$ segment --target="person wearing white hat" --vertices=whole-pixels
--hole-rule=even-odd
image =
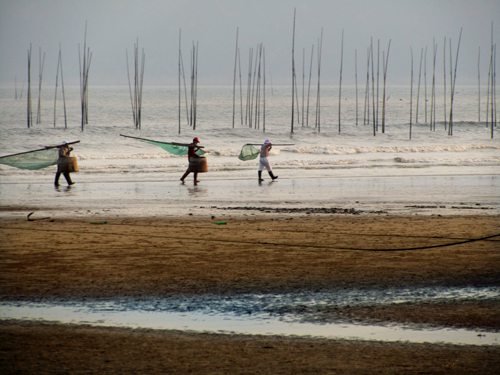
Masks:
[[[272,148],[272,144],[273,144],[271,140],[267,139],[262,145],[261,147],[260,156],[260,164],[258,174],[259,183],[260,182],[264,181],[262,177],[262,172],[265,167],[268,172],[273,181],[278,178],[278,176],[274,176],[268,157],[269,157],[269,153]]]

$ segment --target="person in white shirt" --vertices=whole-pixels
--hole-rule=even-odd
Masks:
[[[265,167],[268,172],[273,181],[278,178],[278,176],[274,176],[268,157],[269,157],[269,153],[272,148],[272,141],[268,139],[267,139],[261,147],[260,156],[260,164],[258,173],[259,181],[260,182],[264,181],[262,178],[262,172]]]

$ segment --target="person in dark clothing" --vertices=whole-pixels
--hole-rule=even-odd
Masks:
[[[188,160],[190,163],[194,159],[200,157],[195,153],[201,148],[197,146],[200,142],[199,138],[195,137],[192,142],[188,147]],[[183,184],[185,179],[188,175],[192,171],[190,166],[188,166],[188,168],[180,180],[181,180]],[[198,174],[198,170],[194,171],[193,170],[194,178],[194,183],[195,185],[199,182],[197,178]]]
[[[66,141],[64,141],[62,146],[59,148],[59,152],[58,167],[55,178],[55,186],[59,186],[59,179],[61,174],[63,174],[69,186],[74,184],[71,179],[67,160],[73,148],[68,145]]]

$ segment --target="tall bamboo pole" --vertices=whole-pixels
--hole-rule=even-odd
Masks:
[[[295,35],[295,27],[296,13],[296,9],[295,7],[294,12],[293,30],[292,47],[292,98],[291,129],[291,133],[295,132],[294,131],[294,103],[295,99],[294,94],[295,96],[295,68],[294,55]]]
[[[321,128],[321,104],[320,85],[321,65],[322,49],[323,31],[323,27],[321,30],[321,37],[319,41],[318,42],[318,75],[317,90],[316,111],[316,127],[318,128],[318,132],[320,132]]]
[[[478,74],[478,122],[482,121],[481,120],[480,111],[481,111],[480,104],[481,95],[480,94],[480,52],[481,48],[479,46],[478,53],[478,62],[477,66]]]
[[[411,66],[410,85],[410,109],[409,132],[409,139],[411,139],[412,135],[412,107],[413,87],[413,53],[412,48],[410,45],[411,55]]]
[[[59,48],[61,75],[61,82],[63,98],[64,117],[65,123],[65,129],[67,129],[67,113],[66,109],[65,92],[64,84],[63,71],[63,67],[62,56],[61,45],[59,42]]]
[[[375,110],[375,94],[374,65],[373,46],[373,38],[371,38],[371,47],[370,45],[371,55],[372,83],[372,112],[373,122],[374,136],[376,133],[376,129]]]
[[[427,72],[426,68],[427,64],[426,65],[427,57],[427,47],[426,45],[424,56],[424,111],[425,123],[427,123],[428,122],[427,117],[427,112],[428,114],[427,107]]]
[[[456,58],[455,60],[454,73],[452,85],[452,89],[451,100],[450,108],[449,135],[453,135],[453,106],[454,94],[456,82],[456,76],[458,61],[459,51],[461,39],[462,32],[462,28],[461,27],[457,49]]]
[[[431,106],[430,125],[430,129],[431,131],[435,131],[435,72],[436,60],[437,50],[437,46],[433,38],[433,74],[432,78],[431,95]]]
[[[129,91],[131,104],[131,108],[133,117],[133,122],[134,126],[136,125],[136,121],[135,114],[136,114],[134,102],[132,92],[130,77],[129,62],[128,53],[128,49],[126,49],[126,53],[127,69],[127,74],[129,86]],[[134,50],[134,55],[135,53],[135,48]]]
[[[258,63],[259,51],[259,45],[257,45],[256,49],[254,65],[252,85],[250,101],[249,114],[249,122],[251,128],[254,120],[253,115],[254,102],[256,91],[256,84]]]
[[[444,77],[443,83],[444,103],[443,109],[444,107],[444,127],[446,131],[447,129],[447,120],[446,101],[446,37],[444,37],[443,57],[443,79]]]
[[[308,121],[309,113],[310,95],[310,90],[312,74],[313,55],[314,51],[314,44],[313,44],[311,49],[310,68],[309,80],[308,85],[307,104],[306,124],[306,126],[309,126]]]
[[[57,65],[56,74],[55,93],[54,102],[54,127],[56,127],[56,116],[57,98],[57,92],[58,84],[59,70],[61,55],[60,50],[59,52],[58,61]]]
[[[380,64],[380,39],[378,39],[377,54],[377,84],[376,89],[377,93],[376,98],[376,117],[376,129],[378,132],[379,120],[379,78],[380,70],[379,72]]]
[[[382,120],[382,133],[385,133],[385,113],[386,101],[385,97],[386,89],[386,83],[387,73],[389,54],[390,50],[391,40],[389,40],[388,48],[384,66],[383,68],[384,74],[384,85],[383,96],[384,102],[383,100]]]
[[[419,72],[419,76],[417,94],[417,99],[416,110],[416,114],[415,123],[418,123],[418,117],[419,103],[419,99],[421,80],[422,63],[423,55],[423,49],[421,49],[421,54]]]
[[[28,51],[28,76],[27,97],[27,126],[29,129],[32,125],[32,116],[31,95],[31,62],[32,46],[30,43],[30,47]]]
[[[45,56],[45,51],[43,55],[43,59],[42,61],[41,47],[39,47],[39,84],[38,101],[37,118],[36,122],[37,124],[41,124],[41,95],[42,85],[43,75]]]
[[[356,100],[356,127],[358,124],[358,83],[357,64],[357,51],[355,48],[355,82]]]
[[[303,127],[304,126],[305,114],[304,114],[305,94],[305,46],[303,49],[303,60],[302,79],[302,119],[301,123]]]
[[[181,134],[181,105],[182,100],[181,79],[181,70],[182,72],[181,65],[181,27],[179,30],[179,39],[178,60],[178,134]]]
[[[342,33],[341,50],[341,56],[340,71],[339,90],[339,102],[338,107],[339,105],[338,112],[338,126],[339,134],[341,131],[341,96],[342,78],[343,58],[343,54],[344,34],[344,29],[342,29]]]
[[[232,127],[234,128],[236,105],[235,99],[236,93],[236,71],[237,67],[238,49],[238,40],[239,26],[237,29],[236,38],[235,57],[234,69],[233,84],[233,108]]]
[[[241,125],[245,124],[244,123],[243,116],[243,105],[242,86],[242,82],[241,67],[241,63],[240,50],[238,47],[238,61],[239,73],[239,77],[240,97],[240,109]]]
[[[247,91],[246,105],[245,114],[245,125],[247,125],[251,128],[251,123],[249,120],[249,109],[250,103],[251,83],[251,75],[253,56],[253,49],[251,48],[250,47],[249,52],[248,70]]]
[[[368,46],[367,51],[367,61],[366,80],[365,93],[364,114],[364,125],[369,124],[369,117],[370,119],[369,110],[369,75],[370,55],[370,49]]]
[[[185,71],[184,66],[182,51],[180,51],[180,57],[182,70],[182,74],[184,89],[185,104],[186,114],[186,123],[188,127],[190,125],[189,118],[189,109],[187,92],[187,88]]]
[[[197,42],[196,45],[196,51],[195,72],[195,80],[194,85],[195,89],[194,96],[194,113],[193,130],[196,130],[197,110],[197,100],[198,80],[198,64],[199,46],[199,42]]]
[[[265,58],[265,47],[263,50],[263,132],[265,132],[265,126],[266,108],[266,77]]]

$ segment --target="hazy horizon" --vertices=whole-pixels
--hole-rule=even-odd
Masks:
[[[342,84],[351,85],[355,83],[355,52],[357,56],[358,85],[363,86],[366,79],[367,51],[373,38],[375,70],[377,75],[377,59],[382,79],[382,58],[391,40],[387,79],[388,84],[409,84],[411,69],[411,48],[413,52],[414,77],[418,76],[421,52],[427,48],[426,68],[428,82],[433,70],[432,62],[433,38],[437,44],[436,75],[439,82],[443,80],[443,43],[446,36],[446,71],[448,84],[450,77],[450,37],[453,67],[461,28],[462,32],[457,71],[457,84],[477,84],[479,47],[481,81],[485,85],[488,73],[493,21],[493,44],[499,38],[500,2],[491,0],[474,1],[470,0],[415,1],[385,0],[374,1],[280,0],[263,1],[195,0],[138,1],[134,0],[94,0],[84,1],[44,0],[30,1],[0,0],[0,85],[13,86],[16,79],[18,86],[27,81],[27,53],[32,44],[32,84],[38,86],[39,64],[39,47],[44,55],[43,86],[54,86],[60,43],[62,52],[65,85],[79,85],[79,50],[83,54],[85,27],[87,21],[87,46],[92,54],[89,85],[128,86],[126,52],[132,72],[134,43],[139,39],[139,48],[146,56],[144,86],[176,86],[178,79],[179,32],[182,32],[182,52],[186,74],[190,69],[190,54],[193,43],[198,44],[198,86],[232,85],[235,60],[236,34],[238,29],[242,82],[246,85],[248,72],[249,48],[256,50],[259,43],[264,45],[267,84],[291,85],[293,22],[296,8],[295,43],[295,66],[297,78],[301,83],[303,74],[308,78],[310,70],[311,49],[314,44],[312,75],[317,80],[317,56],[318,40],[323,27],[323,41],[321,63],[321,85],[338,85],[340,76],[342,29],[344,34]]]

